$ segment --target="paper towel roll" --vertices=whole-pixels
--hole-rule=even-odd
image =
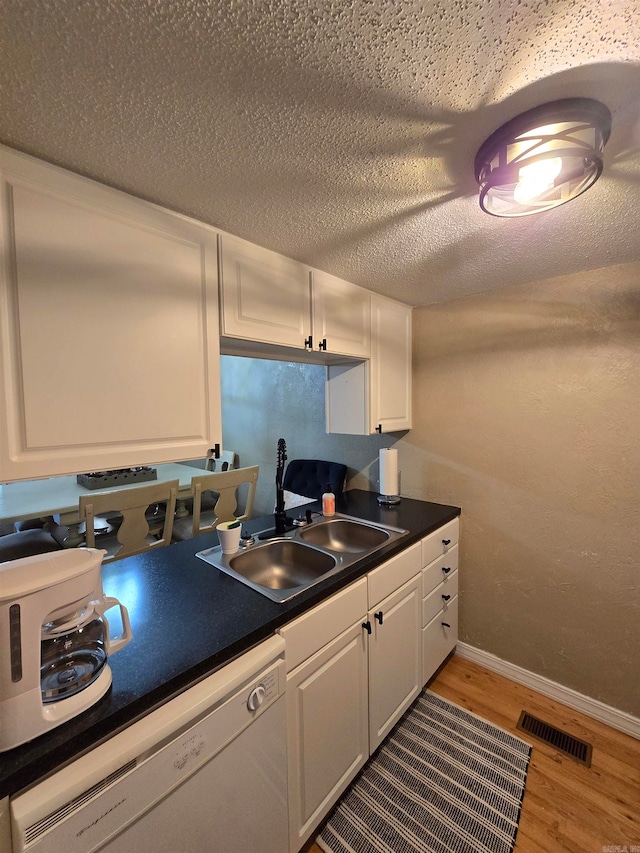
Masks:
[[[380,494],[385,495],[399,495],[398,461],[398,451],[395,449],[381,449],[379,452],[379,474]]]

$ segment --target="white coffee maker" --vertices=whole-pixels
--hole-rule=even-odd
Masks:
[[[101,579],[101,562],[105,552],[99,549],[81,548],[41,554],[0,564],[0,752],[14,748],[52,729],[87,709],[100,699],[110,687],[113,678],[106,657],[125,646],[132,637],[127,609],[117,599],[104,596]],[[120,608],[122,634],[111,640],[105,612],[116,605]]]

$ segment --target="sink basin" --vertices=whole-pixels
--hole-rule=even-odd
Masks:
[[[332,518],[323,518],[300,529],[289,531],[283,535],[265,540],[230,555],[223,554],[220,547],[208,548],[195,554],[199,558],[276,602],[284,602],[326,578],[336,574],[391,542],[405,535],[407,530],[379,524],[372,524],[353,517],[336,515]]]
[[[229,565],[232,570],[248,580],[266,588],[277,590],[287,590],[304,585],[324,575],[336,566],[337,561],[333,556],[305,545],[293,539],[276,539],[255,547],[243,553],[239,553],[229,559]]]
[[[284,602],[342,566],[338,566],[339,558],[328,553],[289,537],[282,537],[268,541],[232,555],[223,554],[220,547],[207,549],[195,555],[276,602]]]
[[[333,518],[328,520],[319,522],[300,532],[300,538],[309,543],[336,552],[358,554],[371,551],[390,540],[390,531],[363,523],[342,518]]]

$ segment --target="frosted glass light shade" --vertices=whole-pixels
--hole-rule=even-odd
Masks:
[[[602,171],[602,154],[611,131],[611,115],[607,107],[594,99],[576,98],[558,101],[537,107],[513,119],[494,132],[481,146],[475,160],[475,174],[480,190],[479,204],[485,212],[502,217],[524,216],[550,209],[575,198],[595,183]]]

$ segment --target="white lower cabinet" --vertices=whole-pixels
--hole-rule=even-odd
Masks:
[[[367,760],[369,755],[367,692],[367,645],[363,635],[361,619],[290,674],[287,681],[289,749],[289,795],[291,850],[298,850]]]
[[[367,615],[373,632],[369,638],[369,749],[371,754],[377,748],[421,690],[422,680],[420,633],[421,577],[417,575],[395,593],[387,598]]]
[[[421,625],[420,607],[421,603],[421,543],[416,543],[381,565],[367,576],[369,609],[367,617],[371,632],[369,639],[369,752],[373,753],[420,691],[422,682],[420,631]]]
[[[299,850],[369,757],[367,640],[363,626],[367,611],[367,580],[362,578],[282,628],[280,632],[286,642],[289,802],[290,852]]]
[[[422,558],[423,562],[422,577],[422,680],[425,684],[434,674],[457,643],[458,631],[458,544],[459,522],[455,519],[422,540]]]
[[[294,853],[302,847],[361,768],[421,689],[421,544],[417,543],[281,629],[286,644],[289,772],[290,852]]]

